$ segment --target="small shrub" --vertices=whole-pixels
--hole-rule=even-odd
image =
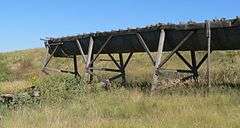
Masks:
[[[28,90],[24,89],[15,93],[13,100],[6,104],[11,108],[17,108],[27,106],[32,107],[37,106],[42,103],[50,105],[57,105],[63,103],[69,102],[85,93],[85,90],[83,86],[84,85],[82,81],[71,76],[58,75],[60,76],[51,76],[43,78],[30,80],[29,82],[31,83],[32,87],[27,89]],[[36,96],[32,93],[36,92],[40,92],[40,96]]]
[[[84,90],[83,83],[82,81],[71,76],[63,76],[59,75],[61,76],[49,76],[51,77],[41,79],[33,83],[40,92],[40,97],[41,101],[46,102],[53,104],[65,102],[69,101],[72,99],[81,95],[85,92]]]
[[[19,108],[17,107],[22,107],[23,105],[28,106],[34,106],[34,104],[38,103],[39,99],[35,97],[33,97],[27,92],[21,92],[17,94],[16,94],[12,102],[8,103],[10,104],[10,107]]]

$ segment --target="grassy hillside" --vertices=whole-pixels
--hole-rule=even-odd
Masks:
[[[5,53],[0,53],[0,94],[11,93],[15,95],[14,101],[8,104],[0,103],[0,126],[8,128],[15,127],[21,128],[32,127],[53,127],[73,127],[71,128],[85,127],[179,127],[239,127],[240,115],[240,102],[239,98],[240,94],[239,86],[240,68],[240,53],[231,51],[225,52],[214,52],[212,55],[212,63],[211,67],[213,87],[209,91],[206,87],[204,80],[206,72],[204,64],[200,71],[200,82],[197,84],[191,81],[177,86],[160,91],[155,94],[151,95],[146,91],[150,84],[152,77],[153,68],[146,54],[138,54],[134,55],[127,68],[127,78],[130,86],[129,88],[119,87],[118,83],[114,83],[110,91],[106,91],[99,88],[97,83],[89,85],[80,80],[76,79],[70,75],[65,75],[54,73],[50,76],[44,75],[41,70],[45,49],[32,49],[28,50]],[[63,69],[72,70],[72,59],[54,59],[49,66]],[[173,57],[169,63],[164,67],[173,68],[177,67],[186,68],[177,57]],[[32,98],[25,89],[33,86],[36,86],[40,93],[40,97]],[[114,65],[109,62],[99,62],[95,65],[100,67],[105,66],[113,67]],[[113,74],[97,72],[103,77],[109,76]],[[84,67],[79,62],[80,72],[83,72]],[[204,53],[198,53],[197,57],[201,58]],[[184,56],[189,57],[188,52],[183,52]],[[105,55],[100,58],[107,58]],[[79,56],[79,61],[82,61]]]
[[[1,92],[6,91],[8,92],[6,88],[10,88],[10,92],[12,91],[11,86],[17,85],[16,89],[26,83],[28,86],[28,82],[34,80],[43,78],[48,76],[41,72],[41,67],[42,69],[43,62],[45,55],[45,49],[31,49],[29,50],[20,51],[4,53],[0,53],[0,70],[1,74],[0,75]],[[212,62],[211,69],[213,82],[217,85],[224,84],[232,84],[239,83],[238,77],[240,74],[240,69],[239,65],[240,59],[240,53],[238,52],[228,51],[230,52],[214,52],[212,55]],[[151,82],[153,70],[153,67],[151,63],[146,54],[135,54],[128,65],[126,70],[127,74],[127,78],[130,83],[135,82],[137,83],[142,82]],[[59,69],[73,70],[72,59],[58,59],[54,58],[49,65],[49,67],[55,67]],[[187,68],[182,62],[182,61],[175,56],[164,66],[171,69],[180,68],[184,69]],[[114,64],[111,62],[98,62],[94,65],[97,67],[114,67]],[[82,63],[82,59],[79,55],[78,62],[79,60],[79,72],[83,74],[84,66]],[[200,78],[204,78],[206,71],[206,65],[203,65],[199,72],[200,72]],[[96,72],[104,77],[109,76],[114,74],[100,72]],[[199,59],[205,54],[201,52],[196,55]],[[189,53],[184,51],[183,55],[190,59]],[[109,58],[103,55],[99,59],[104,58],[108,59]],[[58,74],[55,72],[50,72],[53,74]]]

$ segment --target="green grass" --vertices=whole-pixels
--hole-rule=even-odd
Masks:
[[[113,83],[111,90],[106,91],[98,87],[96,83],[89,85],[68,75],[62,75],[58,73],[54,73],[50,76],[46,76],[40,71],[44,54],[44,49],[27,50],[0,54],[0,72],[7,75],[0,77],[0,94],[8,93],[12,93],[16,96],[13,102],[6,104],[0,104],[0,128],[30,128],[35,127],[43,128],[48,127],[52,128],[65,127],[77,128],[82,127],[154,127],[179,128],[206,127],[227,127],[238,128],[240,119],[240,90],[239,86],[240,68],[240,52],[214,52],[212,55],[212,64],[211,69],[213,86],[209,91],[204,82],[204,78],[206,73],[206,64],[200,70],[200,83],[196,84],[192,82],[188,82],[180,85],[150,94],[149,90],[153,68],[146,54],[138,54],[134,55],[127,68],[127,78],[129,82],[129,87],[125,88],[119,87],[117,83]],[[49,66],[72,70],[71,59],[54,59]],[[179,59],[175,56],[164,66],[170,68],[178,68],[176,67],[186,68]],[[31,98],[30,94],[25,89],[35,85],[41,93],[39,98]],[[101,67],[106,66],[113,68],[114,64],[107,62],[99,62],[94,65]],[[114,74],[96,72],[104,77],[109,76]],[[79,63],[80,73],[85,69],[83,65]],[[203,56],[203,52],[197,55],[198,59]],[[183,56],[190,57],[186,51]],[[105,55],[100,57],[106,58]]]
[[[175,94],[171,95],[163,94],[165,95],[157,95],[151,96],[135,90],[118,89],[110,92],[89,93],[76,98],[71,102],[66,102],[63,104],[55,106],[47,105],[38,106],[37,108],[27,107],[20,109],[9,111],[2,121],[2,126],[7,128],[12,127],[24,128],[29,127],[29,128],[36,127],[43,128],[48,127],[52,128],[67,127],[75,128],[84,127],[167,127],[165,128],[173,127],[188,128],[197,127],[215,127],[222,128],[231,127],[236,128],[240,127],[239,121],[240,121],[239,93],[232,91],[225,93],[221,93],[217,92],[206,95],[196,95],[192,94],[186,95]]]

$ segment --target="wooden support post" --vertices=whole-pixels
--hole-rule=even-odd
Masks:
[[[89,67],[91,66],[91,62],[92,58],[91,60],[93,52],[93,47],[94,41],[92,37],[90,37],[89,44],[88,53],[86,65],[85,69],[86,71],[85,75],[85,79],[90,80],[90,78],[91,72],[90,74],[91,70],[90,72]]]
[[[155,69],[157,69],[161,62],[161,60],[163,49],[165,38],[165,31],[163,30],[161,30],[159,41],[158,49],[157,54],[155,66]]]
[[[126,82],[126,78],[125,74],[126,76],[124,66],[123,56],[122,53],[119,53],[120,66],[121,66],[120,70],[122,75],[122,84],[125,84]]]
[[[77,62],[77,56],[75,55],[73,56],[74,66],[74,71],[75,77],[78,77],[79,76]]]
[[[123,54],[121,53],[119,53],[119,64],[117,61],[114,57],[113,55],[109,54],[108,54],[111,59],[111,62],[112,60],[118,69],[101,68],[92,68],[93,70],[106,71],[115,72],[122,73],[108,79],[108,82],[112,81],[121,77],[122,79],[122,84],[125,84],[126,82],[126,76],[125,69],[129,62],[133,54],[133,52],[131,52],[128,56],[125,62],[124,63]],[[104,82],[105,81],[106,83],[106,80],[102,81]]]
[[[163,30],[161,30],[159,41],[158,49],[157,53],[155,66],[153,78],[153,82],[152,86],[151,91],[154,91],[158,83],[159,76],[157,71],[161,62],[161,60],[163,49],[165,38],[165,31]]]
[[[193,78],[196,82],[197,81],[198,75],[198,71],[196,61],[196,57],[195,52],[196,51],[192,50],[189,52],[191,53],[192,67]]]
[[[211,25],[210,21],[207,21],[206,24],[207,34],[206,32],[207,36],[208,49],[208,53],[207,66],[207,70],[208,82],[208,86],[211,87],[211,81],[210,74],[211,76],[210,71],[210,65],[211,67],[210,62],[211,47]]]
[[[90,76],[89,80],[90,84],[93,80],[93,74],[91,74],[90,74],[89,78]],[[90,63],[90,66],[88,67],[93,67],[94,62]],[[94,57],[94,54],[92,54],[91,57],[91,62]],[[93,73],[93,69],[89,69],[91,73],[92,72]]]

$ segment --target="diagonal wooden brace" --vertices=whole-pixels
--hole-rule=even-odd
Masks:
[[[188,67],[188,68],[192,70],[193,69],[191,64],[177,51],[176,50],[176,54]]]
[[[160,69],[170,58],[174,55],[185,42],[196,32],[192,31],[188,33],[187,36],[185,36],[183,40],[177,45],[167,57],[160,63],[158,68]]]
[[[44,73],[45,71],[45,69],[53,56],[56,51],[59,47],[59,45],[57,45],[49,57],[48,58],[49,47],[47,46],[46,56],[42,70]]]
[[[197,65],[197,69],[199,69],[206,60],[208,57],[208,53],[204,55],[204,56]],[[212,52],[211,50],[210,53]]]
[[[129,62],[133,54],[133,52],[131,52],[126,60],[124,65],[123,68],[124,69],[125,69]]]
[[[87,59],[84,53],[81,45],[78,39],[76,40],[78,48],[82,56],[85,63],[86,63]]]
[[[111,36],[113,35],[109,36],[107,40],[105,42],[97,53],[95,58],[93,58],[91,62],[89,64],[94,62],[99,56],[108,43],[110,42],[113,36]]]
[[[143,47],[144,49],[147,53],[151,60],[153,64],[154,66],[155,64],[155,62],[151,54],[149,49],[148,48],[148,47],[145,42],[142,36],[138,33],[136,34],[138,38],[140,43]]]
[[[116,66],[120,69],[121,67],[118,63],[116,59],[114,58],[115,57],[110,54],[108,54],[109,56]]]

